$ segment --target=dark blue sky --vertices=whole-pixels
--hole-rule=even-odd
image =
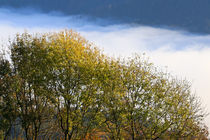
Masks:
[[[88,16],[92,18],[93,21],[96,18],[108,19],[114,21],[109,23],[112,24],[113,22],[117,23],[140,24],[159,27],[165,27],[175,29],[182,29],[198,33],[210,33],[210,0],[0,0],[0,7],[12,7],[16,9],[19,8],[32,8],[36,11],[39,10],[43,12],[48,13],[54,11],[58,11],[66,15],[79,15]]]

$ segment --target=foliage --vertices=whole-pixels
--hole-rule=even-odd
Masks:
[[[14,138],[20,136],[30,139],[102,139],[102,138],[119,140],[124,139],[150,139],[207,138],[209,132],[203,122],[206,114],[202,108],[198,99],[191,92],[190,84],[184,80],[180,80],[158,69],[144,58],[139,56],[124,60],[111,58],[106,56],[92,44],[73,31],[64,30],[63,32],[31,35],[27,33],[17,36],[10,46],[11,54],[11,61],[1,58],[0,65],[0,119],[1,123],[0,128],[6,140],[9,135]],[[18,130],[14,135],[12,130]]]
[[[1,59],[0,62],[0,99],[0,131],[1,129],[4,134],[4,137],[7,138],[14,122],[17,116],[16,110],[16,106],[14,103],[14,87],[13,82],[12,75],[9,62],[6,60]]]

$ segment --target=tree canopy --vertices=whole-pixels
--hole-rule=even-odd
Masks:
[[[26,33],[16,36],[9,46],[11,54],[9,61],[2,55],[0,62],[0,128],[1,134],[3,139],[24,138],[28,140],[45,139],[109,139],[117,140],[126,139],[138,140],[139,139],[173,139],[186,138],[191,139],[196,138],[203,139],[207,139],[208,134],[208,130],[203,121],[206,115],[197,97],[192,94],[190,85],[188,81],[175,78],[159,69],[143,57],[137,55],[131,58],[125,59],[120,58],[116,59],[107,56],[91,43],[86,40],[77,33],[70,30],[66,30],[58,33],[36,34],[30,34]]]

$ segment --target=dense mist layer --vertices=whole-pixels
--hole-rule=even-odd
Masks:
[[[149,56],[150,61],[161,68],[165,69],[173,75],[190,80],[192,83],[192,92],[196,91],[197,95],[200,96],[203,103],[210,112],[210,105],[209,101],[210,95],[210,85],[209,87],[210,79],[210,35],[199,35],[179,30],[172,30],[147,26],[132,26],[128,24],[111,24],[104,26],[104,23],[112,23],[109,21],[96,19],[95,22],[86,17],[74,16],[66,16],[57,14],[45,14],[33,11],[34,10],[26,11],[28,10],[17,11],[6,9],[0,9],[0,43],[2,47],[1,51],[7,47],[9,37],[12,39],[15,34],[27,31],[31,33],[55,31],[59,31],[63,29],[72,29],[79,32],[83,36],[103,50],[107,55],[127,57],[134,53],[142,54],[146,52],[146,56]],[[208,125],[210,128],[210,118],[207,118]]]
[[[39,10],[48,13],[53,11],[57,11],[62,13],[66,15],[82,15],[99,18],[112,19],[119,22],[124,23],[130,23],[147,25],[158,26],[164,26],[172,28],[178,28],[185,29],[189,31],[200,33],[210,33],[210,1],[208,0],[0,0],[0,7],[11,7],[15,9],[22,8],[32,8],[36,11]]]

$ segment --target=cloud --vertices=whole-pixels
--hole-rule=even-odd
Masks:
[[[8,36],[13,37],[17,32],[21,33],[25,30],[31,33],[38,32],[42,32],[57,31],[66,28],[72,28],[77,31],[83,36],[104,50],[106,54],[114,56],[129,56],[134,53],[146,53],[150,58],[150,60],[160,67],[167,67],[167,69],[172,75],[187,79],[192,82],[192,91],[196,91],[197,95],[200,96],[203,103],[207,108],[210,113],[210,105],[209,101],[210,97],[210,48],[210,35],[206,35],[192,34],[188,32],[143,26],[118,25],[100,26],[105,20],[98,20],[94,23],[85,18],[78,16],[74,16],[70,17],[59,14],[54,15],[50,14],[49,15],[45,14],[31,12],[30,14],[24,14],[5,9],[0,9],[0,35],[1,43],[8,43]],[[210,128],[210,116],[206,120]]]

